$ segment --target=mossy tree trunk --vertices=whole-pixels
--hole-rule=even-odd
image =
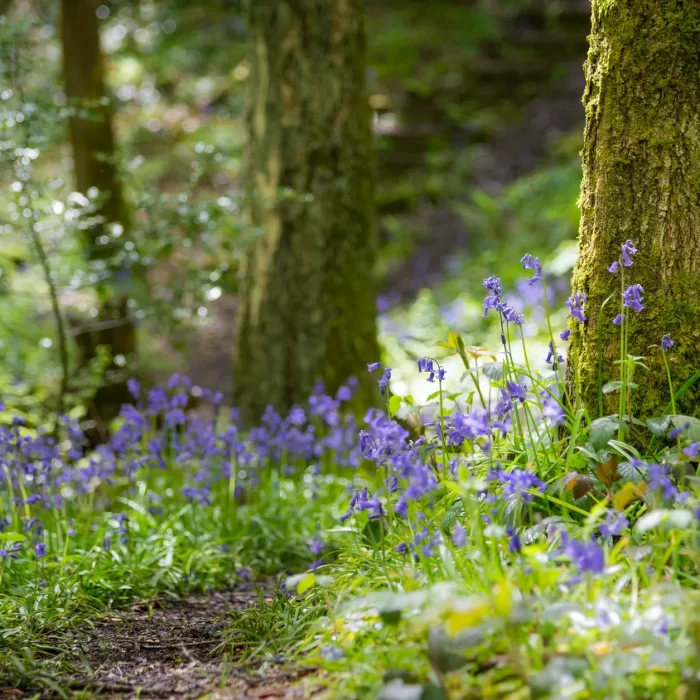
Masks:
[[[640,416],[659,415],[671,398],[659,345],[663,334],[669,334],[676,344],[668,354],[674,386],[678,389],[700,366],[700,4],[695,0],[593,0],[590,46],[586,68],[587,85],[584,96],[586,112],[579,254],[572,287],[588,296],[588,321],[575,339],[581,396],[592,417],[598,414],[598,324],[601,305],[610,294],[620,289],[620,273],[613,275],[605,268],[620,257],[620,245],[629,238],[639,247],[633,266],[624,268],[625,286],[638,282],[645,289],[646,307],[640,314],[630,310],[629,354],[645,356],[649,372],[639,369],[634,379],[641,385],[633,394],[633,412]],[[603,309],[602,328],[603,382],[619,379],[619,329],[611,323],[620,310],[619,294]],[[700,402],[700,383],[682,399],[679,410],[697,413]],[[617,413],[617,394],[606,395],[604,413]]]
[[[117,170],[111,107],[106,95],[104,76],[104,63],[100,45],[99,20],[96,13],[100,3],[95,0],[63,0],[61,16],[64,80],[69,107],[74,111],[68,122],[73,153],[76,190],[87,195],[93,187],[99,191],[99,206],[97,212],[102,222],[85,230],[86,258],[92,261],[109,257],[114,253],[114,247],[99,240],[110,231],[109,227],[116,223],[128,228],[128,214]],[[101,301],[98,318],[76,334],[81,363],[85,364],[95,357],[98,346],[107,346],[112,357],[123,356],[128,362],[137,352],[135,327],[128,318],[125,292],[114,285],[104,284],[98,290]],[[100,424],[104,424],[116,415],[122,402],[128,400],[125,381],[129,368],[121,363],[109,367],[105,386],[98,391],[90,407],[93,418]]]
[[[306,399],[319,380],[332,392],[351,375],[360,379],[359,403],[375,402],[376,385],[365,366],[378,358],[373,273],[375,246],[373,227],[373,174],[370,121],[365,84],[365,46],[362,0],[255,0],[249,3],[249,50],[251,98],[248,118],[251,216],[260,233],[244,264],[239,338],[234,363],[234,398],[246,421],[255,420],[269,403],[281,410]]]

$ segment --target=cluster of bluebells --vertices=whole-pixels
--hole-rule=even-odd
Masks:
[[[0,425],[0,491],[3,495],[5,513],[15,513],[38,559],[48,554],[41,521],[49,511],[61,512],[83,496],[91,495],[97,509],[110,503],[112,489],[135,490],[137,481],[174,463],[183,475],[182,496],[203,506],[212,503],[211,493],[220,483],[228,485],[233,475],[237,494],[255,486],[263,469],[273,461],[287,474],[326,458],[341,467],[357,468],[363,457],[357,437],[359,427],[354,416],[343,407],[355,394],[358,381],[351,379],[332,396],[317,387],[305,408],[294,405],[285,418],[268,406],[259,425],[243,433],[236,410],[232,410],[227,421],[221,413],[222,395],[195,387],[190,380],[175,373],[164,387],[157,386],[146,391],[133,379],[127,383],[134,402],[121,407],[118,427],[107,442],[90,451],[79,423],[63,415],[59,419],[59,437],[30,429],[22,417],[14,417],[9,424]],[[104,550],[110,549],[115,541],[128,544],[128,516],[116,513],[102,543]],[[210,402],[214,409],[214,416],[206,418],[189,409],[194,400]],[[16,558],[23,548],[15,544],[2,548],[0,560]],[[159,512],[161,496],[149,492],[152,513]],[[8,515],[0,516],[0,533],[12,523]]]
[[[434,383],[436,376],[439,382],[445,381],[446,373],[445,369],[436,361],[428,357],[423,357],[418,360],[417,364],[419,373],[425,372],[429,375],[427,379],[428,382]]]
[[[508,323],[512,323],[518,326],[522,326],[524,322],[524,316],[516,311],[513,306],[502,300],[502,283],[499,277],[491,276],[483,281],[483,286],[488,292],[483,303],[483,316],[486,317],[490,309],[494,309],[500,313],[502,320]]]

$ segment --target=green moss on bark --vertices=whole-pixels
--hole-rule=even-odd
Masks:
[[[620,255],[621,242],[631,238],[639,249],[634,266],[625,270],[625,286],[638,282],[646,291],[646,308],[639,314],[631,313],[629,354],[645,356],[649,370],[636,377],[640,385],[634,396],[634,412],[641,416],[657,415],[669,402],[669,389],[658,345],[662,336],[668,332],[677,344],[668,355],[675,387],[679,387],[700,365],[700,4],[695,0],[593,0],[590,48],[586,68],[586,131],[582,155],[584,172],[580,202],[581,222],[578,260],[572,286],[589,297],[588,321],[577,336],[578,389],[591,415],[597,415],[597,333],[599,308],[608,295],[620,289],[620,275],[609,274],[605,268]],[[603,382],[619,378],[619,329],[610,323],[619,310],[618,300],[609,302],[603,313]],[[680,409],[691,414],[700,411],[700,385],[696,385],[681,402]],[[611,395],[605,398],[607,413],[617,412],[617,398]]]
[[[251,96],[249,114],[249,185],[252,223],[261,231],[244,264],[239,338],[234,364],[234,398],[247,422],[258,418],[268,403],[281,410],[306,399],[319,380],[332,392],[352,374],[361,381],[360,403],[374,402],[376,387],[366,371],[366,363],[377,359],[374,282],[373,183],[370,120],[365,90],[365,54],[362,1],[358,0],[256,0],[249,5],[249,49]]]

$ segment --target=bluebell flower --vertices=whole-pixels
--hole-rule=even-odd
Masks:
[[[641,312],[644,308],[643,299],[644,289],[640,284],[633,284],[626,289],[623,293],[623,307],[631,308],[637,312]]]
[[[444,381],[446,374],[445,369],[431,358],[423,357],[418,360],[418,369],[420,373],[425,372],[429,374],[427,381],[433,383],[437,375],[438,381]]]
[[[580,573],[602,574],[605,568],[605,554],[601,546],[592,539],[588,542],[581,542],[577,540],[569,538],[566,532],[561,532],[562,544],[562,553],[569,557]]]
[[[451,540],[455,547],[460,548],[465,546],[467,541],[467,536],[466,531],[459,522],[456,522],[452,529],[451,536]]]
[[[395,514],[403,518],[407,517],[408,513],[408,506],[406,500],[402,497],[398,499],[394,509]]]
[[[509,544],[509,552],[512,554],[519,554],[522,549],[521,541],[517,530],[513,527],[509,527],[506,531],[507,536]]]
[[[559,354],[554,349],[552,341],[550,341],[548,347],[548,354],[546,359],[546,363],[551,365],[552,370],[556,371],[560,363],[564,362],[564,358]]]
[[[565,413],[559,402],[554,398],[547,395],[543,400],[543,416],[548,421],[551,426],[556,426],[565,422]]]
[[[622,244],[621,249],[622,254],[623,264],[626,267],[632,266],[633,262],[631,256],[638,252],[636,248],[631,240],[627,240]]]
[[[610,511],[607,515],[605,522],[601,525],[599,529],[601,536],[606,537],[619,536],[629,525],[628,519],[621,513]]]
[[[482,286],[489,291],[490,291],[493,296],[498,297],[502,294],[502,286],[500,278],[498,278],[493,275],[483,281]]]
[[[662,337],[661,342],[662,351],[667,352],[674,346],[674,342],[667,333]]]
[[[696,458],[700,456],[700,440],[699,442],[695,442],[689,445],[683,449],[683,453],[688,457],[692,459]]]
[[[570,317],[584,324],[587,318],[584,312],[584,307],[587,302],[586,296],[581,292],[576,292],[568,298],[565,304],[569,310],[569,317]]]
[[[129,392],[134,399],[138,399],[140,392],[140,385],[138,381],[134,378],[129,378],[127,381],[127,388]]]
[[[500,310],[503,317],[505,321],[512,323],[518,326],[522,326],[524,323],[524,316],[516,311],[514,307],[504,302]],[[504,341],[506,339],[502,337]]]
[[[678,490],[671,480],[665,467],[655,463],[648,465],[647,476],[651,488],[662,492],[663,497],[667,499],[675,499],[679,494]]]
[[[375,362],[367,364],[368,372],[372,373],[378,369],[382,366],[382,362]]]
[[[378,382],[378,385],[380,389],[381,394],[385,395],[387,389],[390,383],[391,375],[391,370],[389,367],[385,367],[384,373]]]
[[[319,537],[315,535],[307,541],[307,544],[311,553],[315,556],[319,556],[324,550],[325,546],[323,542]]]
[[[43,543],[38,543],[35,545],[35,549],[36,559],[40,559],[44,557],[46,553],[46,545]]]
[[[613,261],[607,268],[607,269],[609,273],[614,274],[618,272],[620,266],[618,261]]]
[[[560,338],[564,341],[568,341],[569,340],[572,333],[571,329],[566,329],[560,334]]]
[[[612,320],[613,325],[619,326],[622,324],[622,320],[623,320],[622,314],[617,314],[613,321]]]
[[[521,263],[524,270],[532,269],[536,272],[533,277],[529,279],[528,284],[532,285],[538,281],[543,279],[542,268],[540,261],[538,257],[533,258],[533,256],[528,253],[521,258]]]
[[[516,382],[506,382],[506,387],[508,396],[513,400],[519,400],[520,402],[524,402],[526,398],[527,391],[524,385]]]

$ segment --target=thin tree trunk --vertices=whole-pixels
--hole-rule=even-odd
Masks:
[[[577,338],[578,389],[593,417],[598,414],[598,326],[601,303],[620,288],[620,271],[614,276],[605,268],[620,256],[620,245],[629,238],[639,247],[633,267],[624,268],[625,286],[640,283],[645,291],[646,307],[641,313],[630,312],[629,355],[645,356],[649,371],[639,370],[635,378],[641,386],[633,394],[633,412],[639,416],[659,415],[671,398],[659,345],[663,334],[670,334],[676,345],[667,353],[676,390],[700,367],[700,8],[697,0],[593,0],[590,47],[586,68],[587,85],[584,97],[586,112],[579,255],[572,286],[588,295],[588,319]],[[619,329],[611,323],[620,310],[619,294],[604,308],[602,322],[603,382],[619,379]],[[700,384],[696,384],[681,402],[679,409],[692,414],[700,405]],[[605,396],[604,413],[617,413],[617,395]]]
[[[117,171],[111,109],[106,94],[104,79],[104,64],[100,46],[99,21],[96,13],[99,3],[94,0],[63,0],[61,20],[65,90],[69,106],[76,111],[69,119],[70,138],[73,152],[76,189],[87,195],[93,187],[98,190],[101,201],[97,213],[104,221],[85,231],[86,257],[92,261],[113,255],[113,246],[101,242],[101,237],[109,233],[109,226],[116,223],[128,228],[128,215]],[[95,327],[76,336],[82,364],[86,364],[94,357],[99,346],[107,346],[112,356],[123,356],[125,360],[131,359],[137,352],[135,327],[127,316],[126,296],[122,290],[106,285],[98,289],[102,301]],[[104,424],[116,415],[122,402],[129,400],[124,383],[129,368],[113,364],[108,371],[106,385],[98,391],[90,407],[93,418],[100,424]]]
[[[251,219],[261,232],[244,265],[240,334],[234,364],[234,397],[246,421],[257,419],[268,403],[281,410],[306,399],[319,380],[332,392],[353,374],[360,380],[359,402],[374,403],[376,386],[365,365],[377,359],[374,280],[373,179],[370,121],[365,89],[365,47],[362,0],[253,0],[249,8],[249,49],[251,97],[249,116]]]

